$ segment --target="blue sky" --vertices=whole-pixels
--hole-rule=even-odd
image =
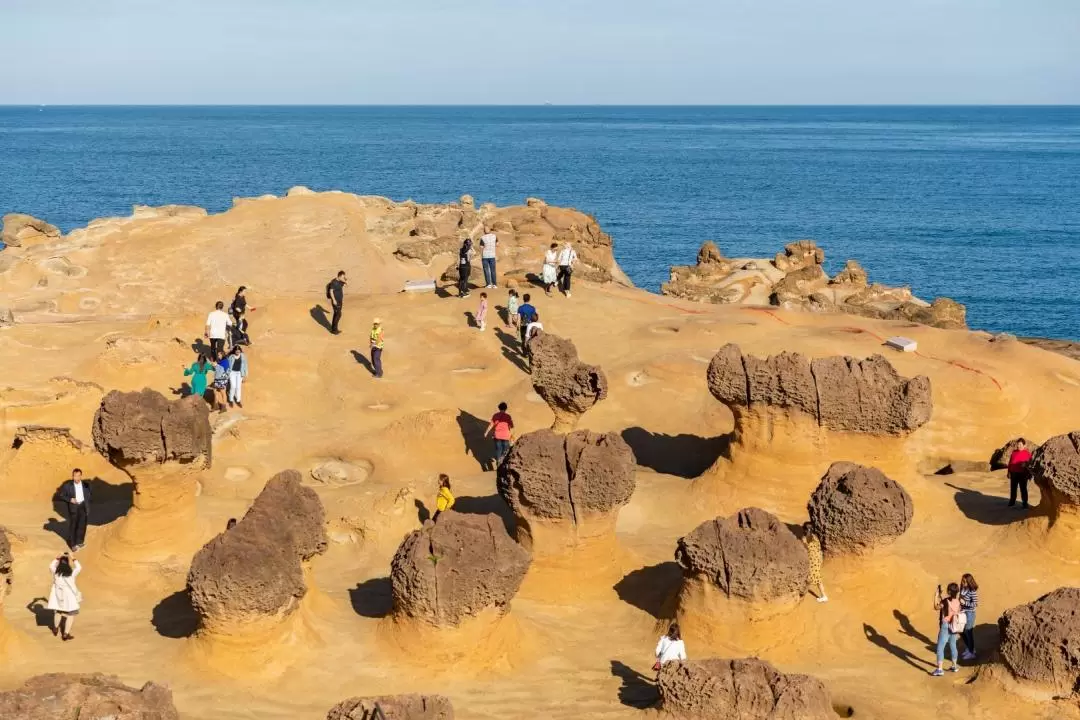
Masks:
[[[0,104],[177,103],[577,104],[1080,103],[1080,0],[551,0],[528,2],[517,0],[382,0],[0,0],[4,45],[0,74]]]

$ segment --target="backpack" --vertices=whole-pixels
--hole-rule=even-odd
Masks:
[[[961,610],[954,615],[953,619],[949,624],[949,630],[951,633],[958,634],[965,631],[967,623],[967,614]]]

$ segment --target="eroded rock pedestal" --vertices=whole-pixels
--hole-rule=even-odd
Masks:
[[[823,551],[828,555],[858,554],[891,543],[909,528],[913,515],[913,502],[904,488],[877,469],[846,462],[837,462],[830,467],[807,505],[812,529],[821,541]]]
[[[517,520],[518,540],[535,553],[556,554],[584,541],[613,534],[619,511],[630,499],[635,487],[635,463],[633,451],[617,433],[600,434],[584,430],[561,435],[550,430],[540,430],[523,435],[514,445],[499,470],[498,491],[511,508]]]
[[[4,614],[5,599],[9,592],[13,581],[13,564],[14,560],[6,529],[0,525],[0,661],[2,659],[10,629]]]
[[[579,360],[576,348],[570,340],[544,333],[530,341],[530,351],[532,355],[532,380],[534,389],[545,401],[556,417],[552,428],[555,432],[566,433],[576,428],[581,416],[598,402],[606,398],[608,390],[607,378],[598,366],[588,365]]]
[[[171,690],[149,681],[139,689],[125,685],[118,678],[97,673],[91,674],[52,673],[31,678],[18,689],[0,693],[0,717],[12,720],[59,720],[63,719],[94,720],[181,720],[173,703]]]
[[[700,661],[666,663],[659,674],[658,685],[662,699],[662,710],[665,715],[683,720],[834,720],[837,716],[832,707],[829,692],[821,682],[812,676],[782,673],[767,662],[754,658],[733,659],[708,658]]]
[[[179,557],[197,548],[205,536],[198,520],[196,504],[200,473],[210,465],[212,436],[208,407],[202,398],[192,397],[171,401],[156,391],[145,389],[138,392],[112,391],[105,396],[94,418],[92,432],[94,447],[113,465],[125,471],[134,483],[133,507],[125,516],[111,525],[103,538],[102,554],[110,560],[122,562],[155,563],[166,573],[184,573]]]
[[[1064,587],[1043,596],[1031,603],[1007,610],[998,621],[1001,636],[1000,647],[1000,660],[1008,674],[1006,685],[1024,694],[1045,700],[1061,697],[1076,700],[1080,697],[1080,665],[1077,654],[1080,643],[1080,588]]]
[[[229,650],[272,656],[282,653],[280,642],[295,630],[288,622],[295,616],[310,588],[306,562],[327,549],[324,508],[315,491],[303,485],[300,472],[287,469],[271,478],[246,513],[233,528],[222,532],[197,552],[192,560],[187,582],[191,603],[200,620],[196,638],[211,645],[211,660],[229,661]],[[252,663],[250,654],[243,662]]]
[[[409,694],[401,695],[351,698],[336,705],[327,715],[326,720],[376,720],[376,705],[383,713],[386,720],[453,720],[454,716],[453,708],[449,698],[437,695],[427,695]]]

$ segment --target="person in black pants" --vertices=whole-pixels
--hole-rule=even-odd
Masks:
[[[63,483],[59,493],[60,499],[67,503],[69,523],[69,534],[68,543],[70,548],[74,551],[82,548],[84,544],[91,498],[91,492],[89,484],[83,482],[81,469],[75,468],[72,472],[72,477]]]
[[[341,270],[335,278],[329,282],[326,288],[326,297],[330,301],[333,312],[331,326],[331,333],[336,334],[340,334],[339,325],[342,313],[343,293],[344,287],[347,283],[345,271]]]
[[[472,242],[471,238],[466,237],[459,251],[459,257],[458,272],[459,276],[458,283],[459,298],[464,298],[469,296],[469,279],[471,272],[471,261],[474,254]]]

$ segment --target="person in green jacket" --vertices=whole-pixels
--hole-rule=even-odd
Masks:
[[[184,376],[193,376],[191,382],[191,394],[204,398],[207,388],[207,374],[215,372],[213,366],[208,360],[205,354],[200,354],[198,360],[189,367],[184,370]]]

